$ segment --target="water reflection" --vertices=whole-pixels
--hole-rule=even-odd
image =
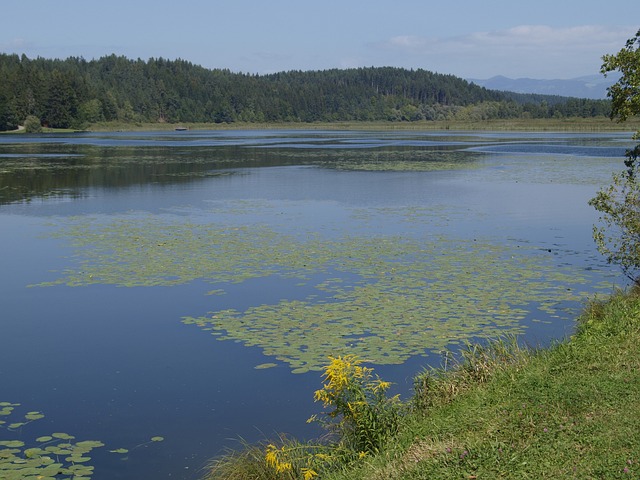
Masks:
[[[87,188],[119,188],[150,183],[179,184],[207,177],[231,174],[235,169],[292,165],[319,165],[334,168],[369,170],[427,169],[426,163],[442,169],[469,167],[482,155],[474,152],[548,155],[555,154],[597,157],[618,157],[624,155],[624,147],[618,144],[624,137],[620,134],[594,139],[583,134],[506,134],[422,133],[388,132],[383,134],[371,132],[238,132],[127,133],[87,133],[67,135],[4,135],[0,140],[0,204],[27,202],[39,197],[78,198],[85,196]]]

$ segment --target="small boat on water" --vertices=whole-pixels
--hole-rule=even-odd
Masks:
[[[186,127],[177,127],[176,126],[175,131],[186,131],[189,129]]]

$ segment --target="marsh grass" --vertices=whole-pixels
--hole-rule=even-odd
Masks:
[[[253,123],[245,122],[223,123],[184,123],[176,124],[157,122],[150,123],[100,122],[87,125],[85,131],[107,132],[122,131],[175,131],[178,126],[190,130],[274,130],[278,129],[297,130],[365,130],[388,131],[392,130],[407,131],[467,130],[476,131],[486,130],[501,131],[589,131],[593,132],[612,131],[632,131],[640,128],[640,119],[629,119],[623,124],[611,120],[607,117],[596,117],[590,118],[572,117],[561,119],[517,119],[470,121],[458,120],[402,122],[378,121],[374,122],[358,121],[323,122],[285,122]],[[43,133],[70,133],[80,131],[72,129],[57,129],[43,128]],[[0,132],[0,135],[5,134],[26,133],[24,129],[7,132]]]
[[[330,469],[331,465],[340,464],[344,465],[349,462],[335,450],[328,446],[323,441],[313,442],[302,442],[280,434],[277,439],[251,444],[240,438],[240,449],[229,449],[222,455],[212,460],[205,468],[205,479],[246,480],[250,479],[271,480],[309,480],[318,476],[318,471]]]
[[[522,347],[511,337],[481,345],[468,344],[455,359],[447,354],[442,369],[422,371],[415,379],[415,395],[407,404],[396,435],[374,454],[342,464],[336,463],[314,466],[322,479],[374,480],[454,478],[627,479],[640,478],[640,418],[637,413],[640,396],[640,289],[617,293],[607,299],[591,301],[581,316],[574,336],[547,349],[533,349]],[[223,470],[213,468],[208,478],[305,478],[301,470],[278,476],[255,474],[251,470],[237,469],[238,476],[218,474]],[[259,463],[264,468],[264,446],[235,454]],[[226,471],[235,471],[228,459],[235,461],[240,457],[228,457]]]
[[[469,121],[454,120],[448,121],[388,122],[383,121],[373,122],[316,122],[312,123],[294,122],[248,123],[244,122],[224,123],[189,123],[180,125],[191,130],[234,130],[238,129],[249,130],[284,129],[325,130],[432,130],[506,130],[535,131],[630,131],[640,124],[640,120],[631,119],[624,124],[613,122],[607,117],[582,118],[576,117],[561,119],[520,119]],[[88,130],[97,131],[161,131],[174,130],[178,125],[165,123],[139,123],[103,122],[89,125]]]
[[[217,479],[237,480],[254,479],[276,480],[281,479],[295,479],[296,472],[293,470],[286,472],[277,472],[265,462],[265,457],[266,443],[250,444],[241,439],[241,444],[239,449],[229,449],[222,455],[212,460],[206,468],[206,478]]]
[[[449,352],[444,353],[442,367],[426,369],[414,377],[414,394],[411,400],[413,410],[422,414],[432,407],[448,403],[462,393],[488,381],[498,375],[503,374],[507,371],[514,373],[527,364],[532,356],[532,351],[519,345],[516,336],[511,335],[488,342],[484,344],[467,342],[456,358]]]

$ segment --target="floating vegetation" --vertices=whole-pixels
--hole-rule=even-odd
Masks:
[[[216,311],[202,317],[186,318],[184,322],[223,333],[218,339],[230,339],[261,347],[265,353],[290,364],[296,374],[319,369],[329,355],[355,354],[375,363],[402,363],[413,355],[424,355],[426,350],[441,350],[454,341],[494,335],[498,330],[502,333],[523,333],[522,321],[529,312],[527,308],[550,297],[567,302],[579,302],[587,295],[556,288],[558,284],[580,281],[573,275],[556,271],[549,264],[546,269],[538,257],[525,255],[512,256],[508,249],[475,242],[447,242],[446,255],[439,247],[446,239],[440,238],[431,245],[403,243],[399,240],[366,245],[362,239],[345,251],[359,252],[350,258],[350,271],[356,272],[360,279],[346,286],[340,279],[329,280],[315,287],[329,293],[330,300],[286,300],[274,305],[259,305],[243,311],[229,310]]]
[[[5,440],[0,440],[0,478],[8,480],[20,480],[29,478],[38,479],[87,479],[93,475],[94,467],[87,464],[92,460],[88,454],[94,449],[104,446],[102,442],[93,440],[75,441],[75,436],[62,432],[57,432],[47,435],[38,437],[28,444],[19,439]],[[23,416],[26,421],[16,422],[0,421],[0,428],[5,428],[10,432],[14,432],[29,423],[45,416],[40,412],[29,412]],[[0,402],[0,415],[8,418],[20,404],[7,402]]]
[[[94,467],[88,464],[92,459],[89,455],[94,449],[106,446],[103,442],[95,440],[76,441],[75,436],[62,432],[55,432],[48,435],[39,436],[30,442],[20,439],[0,440],[0,478],[4,480],[44,479],[69,479],[78,480],[89,479],[94,473]],[[16,436],[24,437],[22,427],[34,421],[45,417],[41,412],[27,412],[24,416],[25,421],[11,422],[8,419],[20,405],[20,403],[0,402],[0,417],[8,420],[0,420],[0,429],[6,429],[9,433],[16,432]],[[140,444],[130,449],[120,448],[109,450],[111,453],[126,454],[136,449],[150,444],[165,441],[163,436],[152,436],[149,441]]]
[[[58,235],[71,240],[76,250],[76,268],[65,271],[60,279],[39,285],[70,285],[109,284],[123,286],[168,286],[201,280],[217,286],[202,293],[218,296],[232,285],[256,278],[298,279],[300,286],[320,277],[325,279],[308,286],[314,293],[298,297],[289,289],[286,298],[274,304],[251,304],[251,299],[243,299],[249,306],[241,309],[213,309],[205,315],[184,317],[183,322],[201,327],[221,340],[231,340],[262,348],[265,354],[289,364],[296,374],[321,368],[329,355],[354,354],[378,364],[400,363],[413,356],[470,338],[522,332],[524,318],[537,311],[544,315],[566,315],[567,304],[576,306],[589,295],[578,287],[590,283],[587,277],[569,265],[559,266],[547,251],[529,244],[497,244],[481,239],[466,240],[443,235],[411,235],[346,236],[330,240],[315,234],[285,234],[263,225],[230,225],[186,222],[183,217],[140,214],[105,219],[84,217],[73,219]],[[407,209],[406,221],[414,222],[427,212]]]
[[[123,448],[120,448],[116,449],[110,450],[110,453],[122,454],[126,454],[130,451],[127,449]]]
[[[367,171],[417,171],[426,172],[444,170],[473,169],[480,167],[476,160],[484,156],[478,153],[458,150],[454,151],[450,150],[416,149],[411,147],[410,149],[355,150],[346,155],[342,152],[329,150],[323,151],[321,165],[340,170]],[[329,158],[329,152],[334,154]]]
[[[565,155],[540,155],[521,153],[517,154],[504,154],[493,157],[490,162],[489,168],[478,173],[480,180],[483,176],[490,177],[489,181],[519,182],[543,184],[556,184],[589,185],[598,186],[602,185],[603,179],[609,178],[612,172],[617,169],[621,159],[617,157],[580,157],[580,161],[576,161],[575,156]]]
[[[276,367],[277,365],[276,363],[268,362],[270,363],[265,363],[257,365],[253,368],[258,369],[266,369]]]
[[[142,447],[145,447],[153,443],[160,442],[164,441],[164,437],[160,436],[155,436],[150,438],[150,440],[137,445],[129,449],[127,448],[120,448],[109,450],[110,453],[113,453],[123,455],[129,454],[130,452]],[[128,456],[126,457],[122,457],[121,460],[128,460]]]

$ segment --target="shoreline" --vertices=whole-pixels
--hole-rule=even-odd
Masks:
[[[527,119],[493,120],[469,122],[461,121],[380,122],[361,122],[355,121],[307,123],[299,122],[257,123],[240,122],[228,123],[179,123],[175,124],[157,123],[138,123],[130,124],[100,123],[92,124],[87,130],[94,131],[175,131],[177,127],[185,127],[187,131],[196,130],[351,130],[388,131],[444,131],[448,130],[473,131],[557,131],[600,132],[607,131],[618,132],[635,131],[640,128],[640,119],[631,120],[624,123],[620,123],[604,118],[539,119]]]
[[[256,130],[327,130],[331,131],[342,130],[379,131],[503,131],[576,132],[634,132],[640,129],[640,118],[631,119],[621,124],[606,117],[598,118],[534,119],[518,119],[475,121],[470,122],[462,121],[375,122],[357,121],[308,123],[300,122],[254,123],[243,122],[225,123],[137,123],[103,122],[91,124],[84,129],[55,129],[43,128],[42,133],[116,132],[123,131],[131,132],[154,131],[172,131],[179,133],[195,131]],[[24,127],[20,127],[16,130],[0,132],[0,134],[26,134]]]

